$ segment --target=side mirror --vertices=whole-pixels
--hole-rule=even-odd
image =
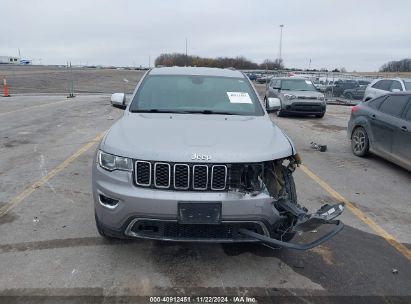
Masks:
[[[281,106],[281,102],[279,98],[270,98],[272,97],[268,98],[267,110],[268,112],[272,112],[280,110]]]
[[[119,106],[125,108],[127,106],[126,101],[126,97],[125,93],[115,93],[111,95],[111,102],[113,106]]]

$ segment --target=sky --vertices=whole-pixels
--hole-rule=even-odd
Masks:
[[[154,59],[162,53],[185,52],[185,42],[187,37],[189,54],[207,57],[225,56],[230,57],[243,56],[259,64],[265,59],[276,59],[279,55],[280,31],[279,25],[283,23],[282,57],[286,68],[345,68],[349,71],[376,71],[386,62],[411,57],[411,1],[405,0],[256,0],[60,0],[0,0],[0,56],[17,56],[20,49],[22,59],[31,59],[36,64],[65,64],[70,61],[74,64],[130,66],[144,66],[153,65]]]

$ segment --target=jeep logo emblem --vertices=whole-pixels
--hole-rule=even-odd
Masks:
[[[191,160],[203,160],[207,161],[211,160],[211,156],[209,155],[202,155],[195,153],[194,152],[191,156]]]

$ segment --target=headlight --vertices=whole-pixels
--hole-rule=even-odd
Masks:
[[[325,99],[324,95],[320,95],[322,96],[318,96],[317,99],[320,100],[324,100]]]
[[[290,94],[284,94],[284,96],[285,98],[290,100],[298,98],[294,95]]]
[[[128,158],[124,157],[117,156],[103,152],[104,151],[98,150],[97,160],[100,166],[101,167],[109,171],[119,170],[126,171],[131,171],[132,169],[132,160]]]

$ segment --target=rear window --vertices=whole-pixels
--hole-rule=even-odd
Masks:
[[[367,104],[372,108],[374,109],[378,109],[384,100],[385,100],[386,96],[381,96],[383,97],[379,97],[375,99],[370,100]]]
[[[379,109],[380,111],[393,116],[400,117],[410,97],[401,95],[397,96],[392,95],[387,97]]]
[[[185,113],[202,111],[223,112],[235,115],[254,115],[263,116],[264,112],[257,96],[248,81],[243,78],[236,78],[209,76],[173,75],[149,75],[143,81],[131,103],[130,108],[131,112],[145,111],[172,112],[180,112]]]

